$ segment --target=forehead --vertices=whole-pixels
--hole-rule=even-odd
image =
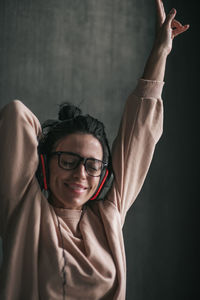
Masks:
[[[97,138],[90,134],[78,133],[74,133],[66,136],[59,140],[57,144],[56,145],[55,151],[67,151],[76,153],[84,157],[91,157],[102,160],[103,158],[103,152],[101,144]]]

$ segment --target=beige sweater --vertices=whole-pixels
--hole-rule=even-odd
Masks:
[[[1,142],[0,157],[0,234],[3,239],[3,261],[0,278],[0,300],[63,300],[62,283],[62,273],[63,261],[62,250],[56,215],[59,217],[64,243],[64,247],[67,260],[66,270],[67,274],[66,299],[73,300],[124,300],[126,288],[126,264],[122,228],[127,211],[135,200],[141,188],[151,162],[155,146],[162,133],[162,107],[161,94],[163,83],[140,79],[134,93],[128,98],[125,108],[118,135],[113,146],[112,155],[115,178],[112,188],[104,201],[93,201],[84,212],[76,210],[60,209],[54,209],[49,203],[41,191],[35,176],[38,163],[37,148],[37,139],[41,131],[40,123],[30,110],[19,101],[13,101],[2,109],[0,113],[0,136]]]

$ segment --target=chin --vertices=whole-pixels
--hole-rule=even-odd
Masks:
[[[60,198],[54,197],[52,194],[53,206],[60,208],[73,209],[78,210],[82,209],[82,207],[91,197],[91,196],[84,198],[81,199],[80,197],[71,197],[65,194],[64,197],[58,197]]]

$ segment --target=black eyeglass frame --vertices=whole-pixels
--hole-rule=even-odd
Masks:
[[[58,164],[61,169],[68,170],[73,170],[77,168],[80,164],[82,162],[88,175],[94,177],[100,177],[104,168],[108,166],[108,163],[105,162],[95,158],[91,157],[86,158],[79,155],[79,154],[72,152],[61,151],[51,152],[51,156],[56,155],[58,156]],[[72,168],[68,169],[69,168],[65,168],[61,165],[60,160],[61,154],[68,154],[79,158],[79,160],[76,166]],[[97,161],[102,163],[101,171],[100,175],[93,175],[89,174],[86,165],[88,160],[90,160]]]

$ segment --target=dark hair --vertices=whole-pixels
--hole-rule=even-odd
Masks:
[[[90,134],[97,138],[101,144],[103,149],[103,160],[108,163],[109,163],[111,159],[109,146],[105,131],[105,128],[103,123],[89,115],[83,115],[81,109],[69,103],[65,103],[60,105],[58,116],[58,120],[47,120],[42,124],[43,136],[40,142],[40,152],[47,155],[47,159],[48,158],[54,147],[59,140],[70,134],[77,133],[81,133]]]

